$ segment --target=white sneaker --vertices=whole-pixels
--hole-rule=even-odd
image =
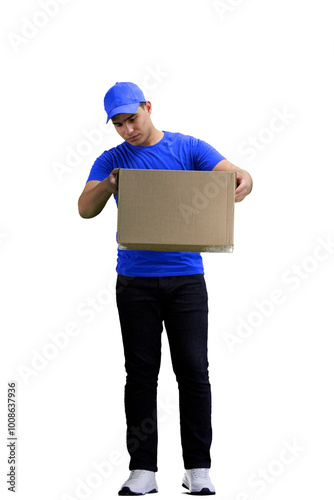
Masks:
[[[149,493],[157,493],[158,489],[157,484],[155,478],[155,472],[151,471],[143,470],[132,470],[128,479],[122,486],[118,494],[119,495],[127,496],[142,495]]]
[[[209,474],[209,469],[201,468],[186,470],[184,475],[183,480],[182,486],[188,489],[190,494],[197,495],[213,495],[216,493],[213,485],[210,479]]]

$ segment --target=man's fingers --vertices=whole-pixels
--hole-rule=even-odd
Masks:
[[[118,174],[119,168],[114,168],[116,169],[113,169],[109,176],[109,180],[112,194],[117,195],[118,191]]]
[[[243,178],[241,178],[235,191],[235,202],[239,202],[243,200],[246,196],[248,191],[247,184]]]
[[[112,170],[111,174],[116,180],[118,177],[119,168],[116,168]]]
[[[247,181],[243,175],[239,172],[237,172],[237,187],[235,191],[235,201],[238,202],[242,201],[249,193],[250,191]]]

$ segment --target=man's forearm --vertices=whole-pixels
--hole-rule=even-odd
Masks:
[[[108,178],[106,178],[91,189],[82,193],[78,201],[78,207],[80,216],[84,218],[90,218],[94,217],[100,213],[103,209],[112,194],[113,194],[110,190],[110,182]]]

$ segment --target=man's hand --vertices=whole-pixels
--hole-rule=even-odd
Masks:
[[[112,171],[109,176],[102,181],[91,180],[87,182],[83,191],[78,200],[78,207],[80,216],[84,218],[89,218],[94,217],[100,213],[113,193],[116,196],[118,192],[118,173],[119,169],[117,168]]]
[[[118,174],[119,168],[114,168],[116,169],[113,169],[108,178],[109,182],[108,185],[108,189],[111,193],[112,194],[117,196],[118,194]]]
[[[235,202],[239,202],[243,200],[249,193],[251,189],[246,179],[241,172],[237,172],[236,181],[237,179],[237,187],[235,191]]]
[[[227,160],[225,159],[219,162],[213,169],[215,171],[233,171],[237,172],[237,187],[235,191],[235,202],[240,202],[251,192],[252,188],[252,178],[248,172],[237,167]]]

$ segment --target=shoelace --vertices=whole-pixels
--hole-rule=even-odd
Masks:
[[[195,478],[205,479],[209,479],[209,470],[207,469],[194,469],[193,474]]]
[[[145,472],[145,470],[132,470],[130,473],[130,478],[128,479],[139,479]]]

